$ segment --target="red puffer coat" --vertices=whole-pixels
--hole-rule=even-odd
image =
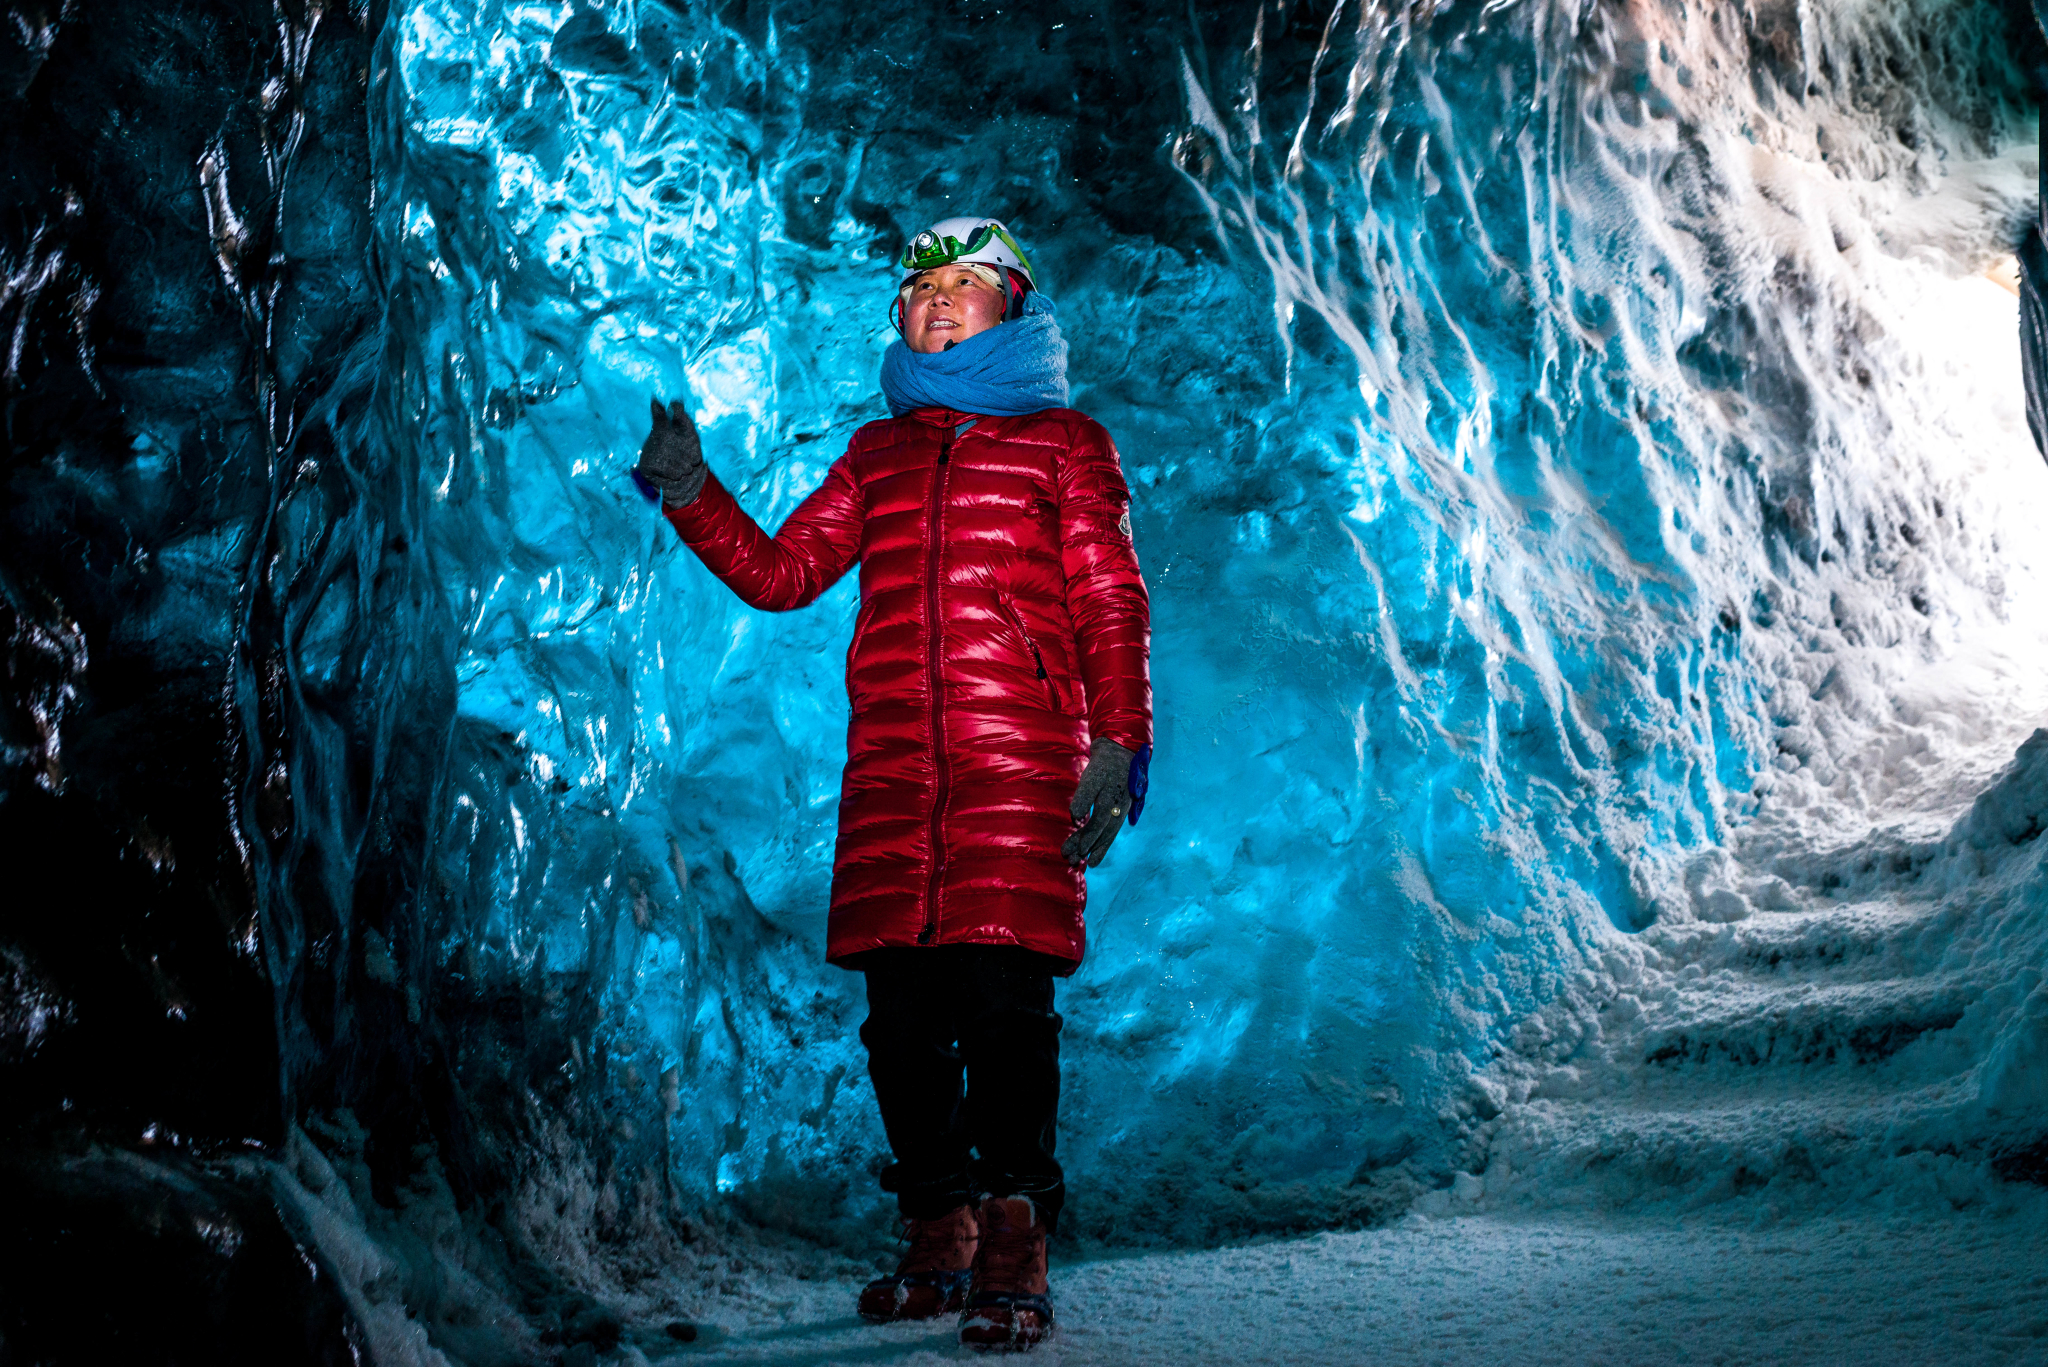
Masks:
[[[862,598],[846,669],[851,712],[828,931],[828,959],[837,962],[874,947],[969,943],[1021,945],[1078,966],[1084,952],[1084,879],[1059,853],[1072,824],[1068,808],[1094,736],[1134,749],[1150,743],[1149,604],[1130,538],[1129,495],[1112,441],[1098,423],[1068,408],[999,418],[929,408],[861,428],[821,485],[770,539],[715,479],[669,519],[705,564],[751,606],[782,611],[810,604],[858,561]]]

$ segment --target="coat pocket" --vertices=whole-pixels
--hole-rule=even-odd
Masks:
[[[850,706],[857,713],[860,709],[860,700],[855,684],[865,636],[874,619],[876,608],[876,601],[871,598],[862,603],[857,613],[856,621],[847,655],[845,684]]]
[[[1021,613],[1009,597],[1005,595],[1000,598],[1002,611],[1032,662],[1036,677],[1043,684],[1048,704],[1054,711],[1064,710],[1064,701],[1059,687],[1049,674],[1042,651],[1027,627]]]

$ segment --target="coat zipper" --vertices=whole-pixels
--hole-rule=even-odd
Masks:
[[[1048,699],[1054,710],[1062,710],[1063,704],[1057,685],[1051,680],[1041,652],[1013,601],[1005,594],[1001,599],[1003,607],[1033,658],[1037,679],[1045,683]]]
[[[940,449],[933,476],[927,523],[927,664],[930,719],[935,770],[935,789],[928,830],[928,845],[931,868],[928,885],[925,923],[916,940],[926,946],[936,941],[939,923],[939,896],[944,869],[943,818],[949,795],[950,777],[945,742],[941,680],[941,655],[939,603],[942,546],[941,523],[954,429],[948,425],[941,434]]]

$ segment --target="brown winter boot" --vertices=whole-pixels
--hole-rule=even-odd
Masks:
[[[974,1259],[972,1287],[960,1321],[959,1337],[962,1344],[980,1349],[1027,1350],[1051,1334],[1054,1320],[1047,1279],[1047,1230],[1042,1216],[1028,1196],[990,1197],[979,1208],[981,1239]]]
[[[927,1319],[960,1310],[965,1303],[977,1252],[977,1223],[973,1209],[964,1205],[934,1220],[906,1219],[904,1233],[908,1246],[895,1274],[875,1279],[864,1288],[859,1300],[859,1315],[873,1322]]]

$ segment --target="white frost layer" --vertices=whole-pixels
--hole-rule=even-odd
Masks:
[[[1978,537],[2000,551],[2004,602],[1945,614],[1948,639],[1937,649],[1901,650],[1882,609],[1836,606],[1834,630],[1811,624],[1807,648],[1783,652],[1779,707],[1807,749],[1784,751],[1751,824],[1688,869],[1689,908],[1607,955],[1607,969],[1518,1033],[1519,1054],[1496,1071],[1509,1109],[1491,1134],[1484,1192],[1490,1204],[1702,1202],[1763,1188],[1779,1208],[1826,1209],[1920,1201],[1964,1207],[2012,1200],[1994,1161],[2042,1142],[2048,1119],[2048,864],[2048,732],[2048,589],[2040,551],[2048,521],[2048,478],[2019,412],[2015,301],[1986,280],[1909,280],[1892,295],[1899,325],[1941,366],[1928,380],[1978,426],[1947,467],[1885,469],[1897,498],[1931,497],[1916,487],[1961,472]]]

